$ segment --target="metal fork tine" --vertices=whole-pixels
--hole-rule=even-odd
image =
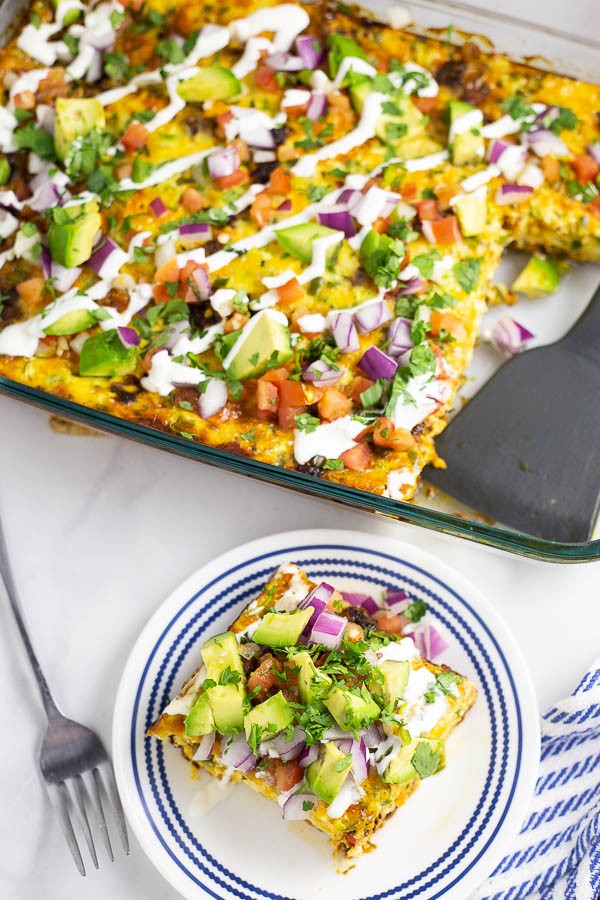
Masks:
[[[97,870],[99,866],[94,843],[88,819],[86,808],[86,799],[89,805],[89,796],[85,785],[80,775],[77,775],[74,780],[75,790],[74,789],[79,816],[80,823],[84,834],[92,861]]]
[[[103,838],[108,855],[111,861],[114,862],[114,857],[102,802],[102,795],[103,785],[99,770],[95,767],[92,771],[92,776],[94,788],[96,814],[98,819],[98,826]]]
[[[105,789],[111,802],[114,815],[122,846],[127,856],[130,852],[130,848],[125,817],[114,777],[114,772],[111,764],[108,760],[101,768],[103,774]]]
[[[86,872],[77,841],[72,825],[69,812],[70,798],[67,788],[63,781],[54,789],[48,784],[48,793],[68,845],[79,873],[85,877]]]

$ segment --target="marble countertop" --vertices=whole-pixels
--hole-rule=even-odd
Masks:
[[[113,702],[123,666],[137,635],[153,611],[179,582],[213,556],[252,538],[274,532],[311,526],[349,528],[397,537],[435,554],[467,576],[493,603],[511,627],[528,658],[541,708],[570,691],[600,650],[600,563],[575,566],[559,566],[529,561],[268,486],[114,438],[65,436],[51,431],[45,414],[0,397],[0,505],[20,594],[42,664],[59,704],[68,714],[97,730],[109,746]],[[44,792],[36,766],[44,721],[43,712],[3,596],[0,600],[0,719],[12,739],[4,741],[0,774],[0,896],[7,900],[64,900],[80,897],[90,900],[175,900],[176,894],[155,871],[133,839],[131,857],[108,864],[100,847],[101,868],[80,880]],[[548,0],[541,8],[536,0],[505,0],[502,11],[585,35],[593,24],[600,25],[597,0]],[[479,5],[497,9],[495,0],[479,0]]]

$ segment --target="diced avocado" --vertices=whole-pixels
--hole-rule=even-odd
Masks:
[[[11,173],[11,167],[9,162],[6,156],[0,156],[0,185],[3,185],[7,183],[10,177]]]
[[[257,728],[260,736],[265,737],[274,736],[287,728],[293,723],[294,715],[293,707],[288,702],[280,691],[261,703],[253,707],[243,720],[247,739],[251,734],[253,728]]]
[[[412,741],[404,746],[396,756],[391,759],[382,777],[385,782],[399,784],[411,781],[417,774],[423,778],[433,774],[443,768],[444,762],[444,746],[442,741],[426,738],[419,738]]]
[[[375,127],[376,135],[384,142],[395,147],[404,146],[403,141],[421,135],[426,123],[426,119],[408,97],[390,100],[390,104],[397,110],[397,114],[383,113],[378,119]]]
[[[208,678],[218,682],[223,672],[227,669],[240,675],[240,684],[245,685],[245,673],[239,652],[237,640],[233,632],[227,631],[205,641],[202,647],[201,654],[207,673]]]
[[[373,699],[366,688],[362,688],[361,694],[356,694],[345,688],[335,686],[324,700],[325,705],[337,723],[343,730],[352,731],[362,728],[368,728],[371,722],[377,719],[381,714],[379,706]]]
[[[207,100],[224,100],[239,95],[242,91],[242,84],[230,70],[220,65],[214,65],[203,68],[193,76],[179,83],[177,92],[181,98],[187,102],[203,102]]]
[[[197,700],[185,719],[185,732],[187,736],[201,736],[215,731],[215,723],[208,696],[205,692]]]
[[[276,613],[268,612],[261,618],[259,626],[252,637],[255,643],[277,648],[295,645],[313,612],[312,606],[304,610],[300,610],[290,613]]]
[[[554,292],[558,286],[560,278],[558,267],[553,260],[533,255],[512,285],[512,290],[532,298],[540,297]]]
[[[57,97],[56,102],[56,112],[54,134],[54,141],[56,153],[60,160],[64,161],[69,157],[73,141],[79,137],[85,137],[94,128],[101,130],[105,128],[105,117],[103,105],[95,98],[67,98]]]
[[[310,705],[323,706],[321,696],[325,691],[326,686],[331,684],[332,680],[328,674],[318,670],[314,663],[310,654],[306,651],[301,651],[290,656],[290,662],[299,669],[297,676],[298,689],[301,702],[306,705]]]
[[[439,143],[432,138],[425,134],[421,134],[405,138],[395,143],[394,148],[396,155],[404,161],[424,157],[439,152],[442,148]]]
[[[234,734],[242,731],[244,726],[244,709],[245,691],[241,682],[237,684],[227,684],[210,687],[206,690],[217,731],[223,734]]]
[[[74,22],[81,16],[82,12],[81,8],[73,8],[66,11],[62,17],[62,23],[63,27],[67,27]],[[55,10],[57,10],[59,6],[59,0],[52,0],[52,5]]]
[[[370,681],[369,686],[370,692],[382,698],[387,709],[395,710],[402,696],[407,685],[410,671],[410,663],[406,661],[385,660],[374,667],[374,673]]]
[[[91,310],[81,309],[83,310],[75,310],[67,313],[50,325],[43,329],[44,333],[51,335],[70,335],[78,333],[91,327],[98,321]]]
[[[48,245],[53,260],[66,267],[70,268],[75,267],[88,260],[91,255],[95,238],[102,224],[96,200],[91,200],[86,203],[58,209],[54,211],[54,217],[48,231]]]
[[[319,758],[308,767],[306,774],[307,781],[313,793],[327,804],[331,804],[339,792],[346,778],[353,769],[353,763],[346,764],[345,754],[332,742],[326,742],[322,748]]]
[[[312,243],[315,239],[324,237],[335,233],[335,229],[324,226],[314,222],[311,222],[275,230],[275,236],[280,245],[288,252],[303,262],[309,264],[312,260]],[[336,248],[332,246],[330,253],[334,252]]]
[[[125,347],[115,328],[89,337],[82,347],[79,362],[79,374],[83,376],[100,376],[105,377],[118,376],[131,373],[135,370],[137,362],[137,352],[135,347]]]
[[[461,195],[456,198],[454,202],[454,206],[458,217],[463,236],[467,237],[481,234],[485,229],[487,218],[487,191],[485,187],[470,193]]]
[[[452,162],[456,165],[463,165],[480,161],[485,156],[485,143],[481,131],[482,114],[473,106],[462,101],[450,100],[449,107],[451,130],[453,124],[464,115],[475,112],[480,114],[480,125],[476,124],[454,135],[451,145]]]
[[[239,336],[223,363],[231,378],[239,380],[260,376],[267,368],[280,366],[292,356],[291,336],[289,330],[270,309],[265,309],[253,317]]]
[[[367,59],[365,52],[355,41],[340,34],[335,33],[329,36],[328,45],[328,60],[330,71],[330,77],[335,77],[342,61],[346,57],[355,57],[366,61]]]
[[[366,99],[373,89],[372,79],[365,75],[363,76],[357,76],[349,91],[352,104],[355,111],[359,116],[362,112],[363,107]]]

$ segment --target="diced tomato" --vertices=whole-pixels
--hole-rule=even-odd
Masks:
[[[418,215],[421,221],[433,221],[439,219],[440,217],[437,201],[433,199],[427,199],[416,203],[416,207]]]
[[[344,605],[343,604],[343,596],[338,590],[334,590],[330,596],[327,602],[326,607],[329,611],[335,612],[339,612],[341,608],[340,604]]]
[[[226,137],[225,130],[225,125],[234,118],[233,114],[231,110],[227,110],[227,111],[218,115],[216,121],[217,121],[216,132],[217,136],[222,139]]]
[[[541,159],[541,168],[546,180],[550,184],[554,184],[559,179],[560,171],[560,165],[557,158],[549,155],[546,156]]]
[[[282,792],[286,792],[290,790],[304,778],[305,770],[296,761],[290,761],[285,763],[281,763],[277,768],[275,772],[275,785],[278,791]]]
[[[208,274],[208,267],[192,260],[188,260],[183,268],[179,272],[179,279],[182,284],[186,284],[189,278],[192,278],[195,272],[199,269],[204,268]]]
[[[282,367],[282,368],[271,369],[264,374],[261,379],[262,380],[271,382],[275,384],[279,384],[280,383],[288,378],[288,370]]]
[[[131,163],[124,162],[114,168],[114,174],[116,178],[120,180],[125,179],[131,177],[133,171],[133,167]]]
[[[263,700],[267,698],[271,690],[276,686],[280,684],[276,671],[281,671],[281,664],[268,653],[263,658],[256,669],[250,675],[247,682],[247,686],[249,693],[259,687],[259,692],[256,696],[258,700]]]
[[[372,228],[379,233],[386,233],[389,226],[389,219],[385,217],[378,217],[372,224]]]
[[[224,328],[224,332],[228,334],[241,329],[249,321],[249,317],[243,313],[238,311],[233,314],[226,322]]]
[[[278,412],[279,425],[282,430],[290,430],[296,427],[295,417],[305,412],[307,408],[305,405],[301,406],[294,406],[282,407],[281,403]]]
[[[444,246],[453,244],[461,240],[462,236],[457,217],[453,215],[436,220],[430,223],[431,227],[431,231],[433,238],[433,243]]]
[[[65,79],[65,74],[64,69],[54,68],[50,68],[46,77],[40,80],[36,94],[36,102],[52,106],[57,96],[66,96],[69,89]]]
[[[21,305],[27,310],[32,309],[39,303],[46,280],[42,277],[35,277],[22,282],[16,286],[21,301]]]
[[[267,92],[276,93],[279,91],[279,86],[275,77],[275,70],[268,66],[262,65],[255,70],[254,79],[257,85],[263,90]]]
[[[431,313],[430,320],[430,331],[437,336],[444,330],[450,334],[458,341],[464,341],[466,337],[466,330],[464,325],[460,319],[455,315],[435,308]]]
[[[245,169],[237,168],[235,171],[228,175],[222,176],[218,179],[221,186],[224,189],[232,187],[242,183],[249,179],[249,174]]]
[[[386,448],[390,448],[399,451],[404,451],[412,448],[415,444],[415,440],[411,433],[407,430],[402,428],[395,428],[391,419],[382,416],[375,424],[373,431],[373,442],[377,445]]]
[[[445,211],[451,208],[451,200],[465,192],[460,185],[444,185],[435,188],[438,208],[441,211]]]
[[[139,11],[144,4],[145,0],[122,0],[122,5],[127,8],[131,9],[135,11]]]
[[[366,443],[360,443],[341,454],[341,458],[346,468],[355,471],[362,471],[365,467],[370,459],[371,453]]]
[[[272,206],[272,198],[267,191],[263,191],[257,195],[250,209],[250,214],[252,218],[260,227],[264,227],[269,224],[275,221],[278,216]]]
[[[139,149],[140,148],[146,146],[149,133],[147,128],[143,124],[136,122],[131,122],[128,126],[121,138],[121,142],[127,150]]]
[[[411,203],[416,200],[418,193],[418,186],[414,183],[409,183],[403,185],[400,190],[401,195],[403,200],[409,203]]]
[[[356,376],[348,387],[349,395],[357,405],[361,402],[360,397],[361,394],[375,383],[371,380],[362,376]]]
[[[572,165],[578,180],[582,184],[586,184],[587,182],[594,181],[600,172],[600,166],[589,154],[582,154],[575,157],[572,161]]]
[[[379,630],[402,635],[404,627],[409,624],[408,620],[403,616],[383,611],[376,614],[377,624]]]
[[[588,209],[593,216],[600,217],[600,197],[595,197],[588,205]]]
[[[306,404],[310,406],[318,403],[325,393],[325,389],[317,387],[311,383],[303,384],[303,388]]]
[[[205,208],[209,205],[203,195],[199,191],[189,186],[183,193],[180,198],[183,208],[188,212],[193,213]]]
[[[276,413],[279,403],[279,397],[277,385],[261,378],[257,384],[257,402],[258,410],[267,413]]]
[[[289,174],[285,169],[280,167],[276,169],[271,173],[269,181],[269,187],[272,192],[279,194],[289,194],[291,187],[291,182]]]
[[[439,101],[439,95],[434,97],[419,97],[413,96],[411,99],[414,104],[424,115],[428,115],[438,107]]]
[[[351,399],[338,389],[331,387],[326,390],[324,395],[318,404],[318,410],[321,417],[329,421],[332,421],[348,414],[352,408],[353,403]]]
[[[15,108],[27,109],[32,110],[36,104],[35,96],[31,90],[26,90],[16,94],[13,98],[13,103]]]
[[[276,289],[280,301],[285,304],[291,303],[303,297],[304,293],[303,289],[297,279],[293,278],[281,286]]]
[[[306,401],[301,383],[298,381],[287,379],[280,383],[279,388],[280,403],[281,407],[294,407],[306,405]]]
[[[174,256],[157,269],[154,279],[156,283],[163,283],[177,281],[179,277],[179,267],[177,262],[177,258]]]

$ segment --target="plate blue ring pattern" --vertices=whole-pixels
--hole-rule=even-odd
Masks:
[[[488,664],[501,710],[502,725],[506,726],[507,716],[506,705],[497,675],[485,649],[466,621],[440,597],[422,584],[372,563],[354,560],[328,559],[309,559],[303,564],[320,577],[342,574],[388,587],[397,586],[400,579],[415,592],[422,592],[435,602],[436,614],[465,649],[477,670],[490,711],[492,707],[491,691],[486,676],[469,646],[462,638],[448,618],[440,614],[440,607],[449,611],[464,629]],[[138,796],[153,830],[166,852],[190,879],[216,900],[221,900],[223,895],[215,893],[181,862],[166,843],[152,815],[142,789],[136,752],[136,737],[140,700],[150,666],[165,639],[179,618],[201,595],[238,571],[283,554],[289,558],[298,559],[298,554],[313,550],[358,552],[356,547],[332,544],[279,549],[245,561],[223,573],[192,596],[169,622],[154,645],[142,673],[136,692],[130,735],[131,762]],[[210,604],[200,609],[171,643],[153,683],[146,716],[146,728],[168,697],[170,687],[187,650],[212,621],[233,605],[238,605],[256,590],[253,586],[240,595],[240,587],[262,577],[263,573],[255,571],[210,600]],[[463,605],[478,622],[491,640],[502,663],[511,689],[517,720],[515,772],[503,812],[494,830],[476,856],[452,883],[445,885],[440,893],[431,896],[431,900],[442,895],[468,871],[485,851],[504,821],[518,781],[522,751],[522,717],[516,690],[510,669],[496,640],[486,624],[467,602],[444,582],[412,563],[378,551],[362,549],[360,553],[399,564],[437,583]],[[197,851],[222,874],[241,886],[271,900],[288,900],[284,897],[246,882],[216,861],[188,830],[171,795],[164,766],[163,747],[159,742],[156,747],[158,776],[173,815]],[[146,770],[154,800],[161,813],[164,824],[174,839],[200,870],[231,894],[246,900],[254,900],[253,896],[218,878],[185,846],[169,819],[159,794],[148,741],[145,747]],[[487,794],[484,789],[474,814],[460,836],[443,856],[414,878],[383,893],[373,895],[365,900],[382,900],[393,895],[402,900],[410,900],[433,883],[421,884],[416,890],[406,893],[406,889],[435,871],[464,839],[481,811]],[[163,673],[184,637],[209,607],[215,611],[186,642],[175,663],[164,686],[161,704],[155,708]],[[491,760],[486,782],[486,789],[491,780],[498,750],[498,729],[493,715]],[[488,812],[458,857],[446,871],[462,859],[484,828],[493,808],[491,802]],[[502,748],[499,774],[494,801],[503,782],[507,763],[508,743],[505,739]],[[382,574],[388,579],[355,571],[345,572],[331,569],[315,570],[318,565],[330,567],[333,562],[350,569],[359,568]],[[236,594],[228,603],[217,605],[228,593]],[[504,726],[500,732],[507,736],[508,730]],[[265,578],[273,567],[264,570]],[[438,872],[436,881],[446,872]]]

